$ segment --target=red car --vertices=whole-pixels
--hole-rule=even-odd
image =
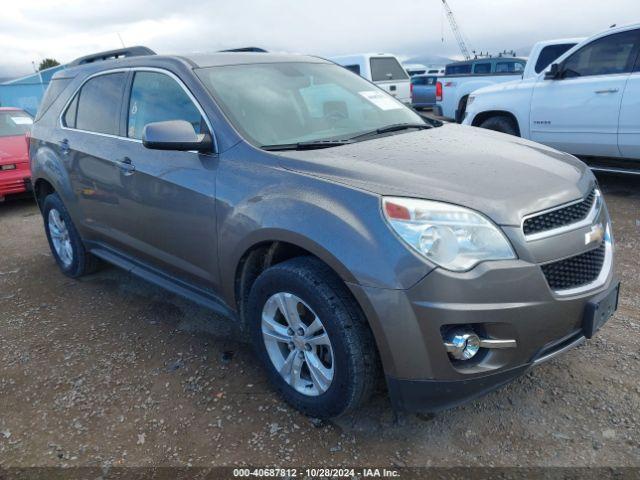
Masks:
[[[6,196],[25,192],[31,189],[30,171],[26,136],[30,129],[33,122],[32,117],[24,111],[16,108],[5,108],[0,108],[0,201],[4,200]]]

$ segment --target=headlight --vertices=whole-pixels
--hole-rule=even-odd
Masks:
[[[467,271],[482,261],[495,260],[515,259],[516,256],[509,242],[500,229],[484,216],[467,208],[439,202],[407,198],[385,197],[383,201],[383,212],[393,230],[411,247],[439,266],[452,271]]]

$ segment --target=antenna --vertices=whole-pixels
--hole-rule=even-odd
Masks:
[[[125,44],[119,32],[116,32],[117,35],[119,39],[122,46],[122,48],[126,48]]]

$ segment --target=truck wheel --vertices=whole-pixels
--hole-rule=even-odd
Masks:
[[[481,128],[487,129],[504,133],[509,134],[515,136],[519,136],[518,130],[516,125],[513,119],[503,115],[491,117],[483,121],[480,125]]]
[[[79,235],[62,201],[57,193],[52,193],[46,197],[43,203],[43,213],[45,232],[52,253],[59,267],[65,275],[74,278],[96,271],[100,263],[98,258],[86,251]]]
[[[271,382],[288,403],[305,414],[319,418],[335,417],[357,408],[368,399],[376,383],[378,374],[378,358],[373,336],[358,306],[338,276],[320,261],[311,257],[298,257],[267,269],[257,279],[252,287],[248,301],[248,323],[254,346]]]

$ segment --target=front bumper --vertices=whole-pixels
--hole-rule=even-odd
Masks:
[[[518,252],[519,260],[486,262],[466,273],[454,273],[437,268],[409,290],[394,290],[354,285],[350,286],[371,324],[382,360],[392,401],[395,408],[403,410],[433,412],[454,406],[482,395],[525,373],[528,369],[585,341],[583,323],[588,304],[595,298],[615,288],[618,283],[610,261],[601,282],[591,288],[574,295],[565,295],[551,291],[540,265],[550,260],[562,258],[575,251],[579,242],[584,246],[585,227],[554,238],[525,244],[514,239],[518,228],[504,229]],[[456,327],[472,329],[489,339],[516,339],[516,348],[484,349],[469,361],[455,361],[450,358],[443,341],[443,332]],[[608,223],[608,214],[603,210],[599,220]]]
[[[27,164],[17,164],[16,169],[12,170],[0,170],[0,197],[23,193],[31,190],[30,171]]]

